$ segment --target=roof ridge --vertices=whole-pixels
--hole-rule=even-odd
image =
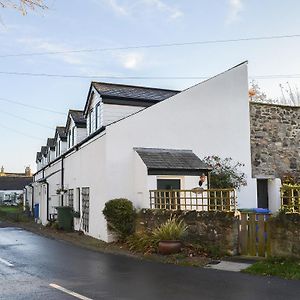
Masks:
[[[164,88],[153,87],[145,86],[136,85],[122,84],[118,83],[104,82],[92,81],[91,84],[99,84],[119,86],[127,87],[140,88],[154,90],[168,91],[173,92],[181,92],[181,90],[168,89]]]
[[[136,151],[144,151],[142,150],[147,151],[157,151],[174,152],[184,152],[193,153],[193,151],[189,149],[175,149],[159,148],[154,148],[138,147],[134,147],[133,149]]]

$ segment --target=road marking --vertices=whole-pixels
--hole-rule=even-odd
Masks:
[[[1,258],[0,257],[0,262],[10,267],[11,267],[15,266],[9,262],[8,261]]]
[[[93,299],[86,297],[75,292],[71,291],[56,284],[52,283],[48,285],[51,286],[51,287],[59,290],[65,293],[75,297],[79,299],[86,300],[93,300]]]

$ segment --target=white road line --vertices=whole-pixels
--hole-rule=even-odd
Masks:
[[[51,286],[51,287],[59,290],[65,293],[75,297],[79,299],[86,300],[93,300],[93,299],[86,297],[75,292],[71,291],[56,284],[52,283],[48,285]]]
[[[6,266],[13,267],[14,265],[9,262],[8,261],[1,258],[0,257],[0,262],[6,265]]]

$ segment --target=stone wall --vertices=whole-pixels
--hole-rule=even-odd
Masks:
[[[300,214],[280,214],[272,218],[269,221],[270,244],[271,256],[280,257],[293,257],[300,258]]]
[[[207,212],[185,211],[175,211],[159,210],[143,209],[138,213],[137,226],[137,231],[151,231],[158,226],[163,223],[172,216],[177,217],[184,220],[189,227],[188,234],[188,239],[189,241],[203,245],[209,249],[213,248],[218,249],[224,254],[230,255],[234,255],[238,253],[238,218],[234,216],[234,212]]]
[[[250,107],[251,137],[252,169],[253,177],[260,178],[281,178],[287,174],[295,176],[299,181],[300,177],[300,107],[283,106],[279,105],[255,103],[251,102]]]

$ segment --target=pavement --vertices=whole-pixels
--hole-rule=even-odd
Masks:
[[[12,227],[0,228],[0,299],[41,299],[45,300],[76,299],[122,299],[126,300],[137,299],[141,300],[154,299],[240,299],[246,300],[251,299],[300,299],[300,281],[285,280],[274,277],[263,277],[240,273],[211,269],[179,266],[141,260],[124,256],[97,252],[75,246],[65,242],[46,238],[24,230]]]

